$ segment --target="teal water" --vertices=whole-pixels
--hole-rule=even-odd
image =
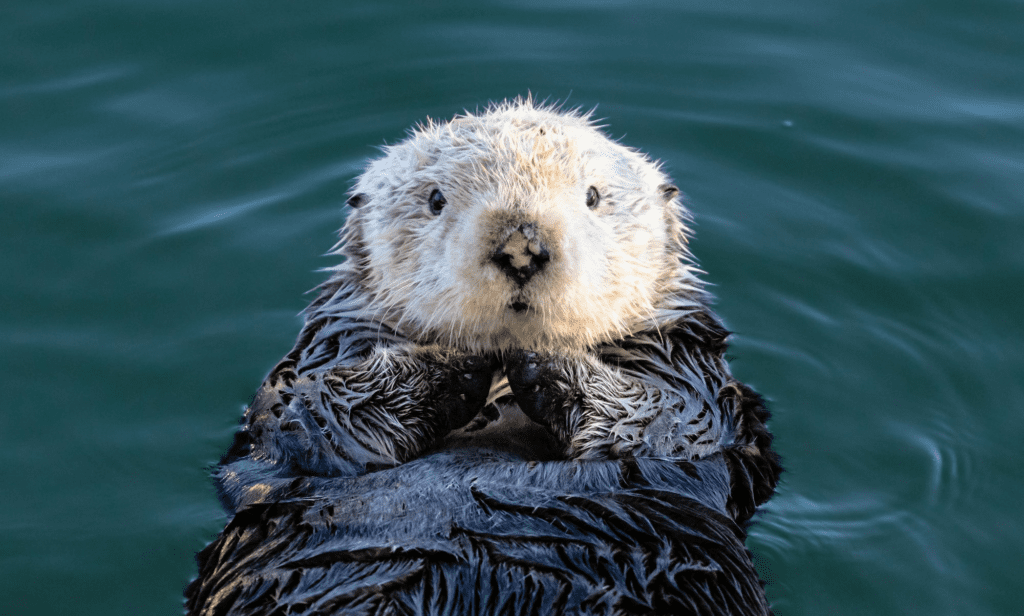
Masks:
[[[176,614],[195,554],[225,522],[205,471],[227,447],[238,416],[267,371],[291,347],[305,303],[341,221],[345,190],[376,145],[399,140],[410,124],[526,92],[597,110],[611,134],[663,160],[696,212],[696,250],[734,336],[733,370],[773,400],[773,429],[788,472],[748,539],[777,614],[1018,615],[1019,560],[1024,543],[1021,435],[1024,423],[1024,3],[1016,0],[870,2],[865,0],[752,2],[597,1],[351,2],[76,2],[9,0],[0,10],[0,605],[0,614]]]

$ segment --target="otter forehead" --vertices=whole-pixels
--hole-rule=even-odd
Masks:
[[[355,273],[368,291],[371,311],[407,335],[478,350],[498,350],[523,347],[548,349],[586,346],[624,334],[650,319],[673,279],[687,274],[681,207],[666,177],[642,154],[606,138],[582,115],[537,108],[526,101],[501,105],[481,115],[466,115],[444,123],[431,122],[418,126],[405,141],[385,148],[385,157],[372,162],[354,186],[362,204],[348,219],[346,237],[361,247]]]
[[[587,176],[626,189],[639,190],[645,184],[664,180],[642,154],[609,139],[589,124],[583,116],[557,113],[541,109],[508,108],[479,116],[466,116],[442,123],[428,121],[414,130],[408,139],[385,149],[387,156],[370,164],[364,176],[368,189],[401,191],[416,183],[438,182],[469,191],[493,188],[526,193],[559,187],[568,182],[587,180]]]

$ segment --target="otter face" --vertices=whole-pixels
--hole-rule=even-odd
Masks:
[[[689,276],[681,207],[667,178],[643,155],[609,140],[580,115],[560,113],[521,101],[494,108],[481,116],[466,115],[446,123],[421,125],[404,142],[385,148],[385,156],[371,163],[354,188],[359,206],[346,221],[346,237],[360,245],[358,258],[350,257],[375,317],[415,339],[433,341],[481,353],[515,348],[554,351],[582,348],[628,334],[649,321],[678,278]]]

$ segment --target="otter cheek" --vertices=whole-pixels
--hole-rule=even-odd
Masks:
[[[444,297],[436,309],[450,316],[445,318],[452,330],[470,338],[491,337],[493,329],[497,327],[496,318],[504,304],[505,291],[487,265],[486,251],[475,230],[472,220],[466,220],[454,228],[446,240],[446,244],[441,251],[444,270]],[[470,346],[480,340],[463,340]]]
[[[635,253],[639,259],[645,259],[650,260],[651,264],[660,263],[665,251],[670,234],[665,221],[663,212],[659,212],[654,207],[644,211],[643,216],[637,218],[631,229],[633,238],[632,242],[636,249]]]
[[[582,300],[590,305],[580,305],[575,308],[589,311],[596,307],[594,300],[602,295],[603,291],[619,283],[610,274],[614,272],[609,259],[610,253],[614,254],[616,240],[602,229],[592,226],[573,248],[571,263],[574,286],[578,289]]]

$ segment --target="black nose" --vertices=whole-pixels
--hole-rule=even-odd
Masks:
[[[550,260],[550,254],[546,247],[536,237],[531,227],[520,227],[511,234],[491,255],[491,259],[499,269],[520,286],[525,285],[537,272],[541,271]]]

